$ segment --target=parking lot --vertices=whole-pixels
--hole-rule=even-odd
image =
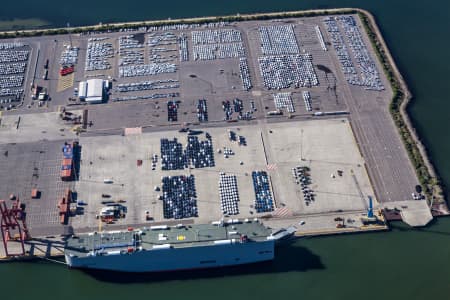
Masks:
[[[282,217],[288,214],[300,215],[304,214],[342,211],[361,211],[365,209],[368,195],[374,196],[365,169],[363,160],[359,155],[348,121],[341,120],[294,122],[267,125],[263,129],[253,125],[238,127],[222,127],[205,129],[194,136],[201,140],[206,140],[205,133],[210,134],[214,152],[214,166],[181,165],[175,170],[162,170],[163,164],[160,139],[165,138],[176,138],[180,144],[181,150],[186,147],[188,134],[175,131],[162,131],[138,135],[120,136],[88,137],[79,139],[83,149],[80,179],[76,184],[79,199],[87,203],[84,215],[75,217],[72,221],[73,227],[95,226],[98,222],[96,216],[104,205],[102,195],[111,196],[106,200],[119,201],[127,207],[127,216],[117,223],[144,223],[148,220],[157,222],[174,220],[165,209],[165,190],[162,184],[162,179],[178,176],[195,177],[195,205],[198,210],[198,218],[189,212],[187,217],[181,219],[193,219],[197,223],[207,222],[229,215],[238,217],[269,216]],[[312,192],[315,196],[313,201],[307,206],[299,187],[295,182],[291,169],[299,165],[308,166],[310,170]],[[273,204],[272,210],[266,203],[264,209],[259,209],[255,201],[256,195],[252,179],[254,171],[266,173],[269,185],[269,197]],[[239,145],[238,141],[230,140],[230,131],[245,138],[245,145]],[[226,198],[237,202],[237,206],[230,206],[225,213],[222,206]],[[225,194],[224,183],[232,183]],[[112,183],[105,184],[104,179],[110,179]],[[174,200],[179,194],[166,198]],[[337,147],[336,138],[342,142]],[[224,176],[232,177],[225,182]],[[300,127],[303,137],[298,133]],[[356,186],[354,177],[359,182]],[[363,195],[361,199],[359,187]]]
[[[106,201],[118,201],[127,207],[125,218],[116,220],[117,224],[135,224],[189,219],[201,223],[219,219],[224,215],[240,217],[278,217],[365,210],[368,195],[381,202],[408,199],[417,181],[388,111],[388,104],[392,93],[370,48],[358,20],[346,16],[333,19],[316,18],[191,25],[178,25],[101,34],[41,37],[23,39],[29,53],[25,67],[23,61],[0,63],[0,84],[18,85],[17,80],[10,77],[24,72],[22,85],[8,88],[23,89],[24,103],[15,110],[3,112],[1,118],[0,143],[35,143],[33,149],[47,140],[50,147],[78,137],[72,130],[74,125],[59,119],[61,106],[79,116],[87,108],[89,125],[80,138],[83,149],[79,182],[74,183],[78,198],[85,203],[84,212],[68,221],[76,228],[97,227],[99,222],[96,217]],[[76,89],[80,81],[99,77],[112,83],[104,104],[88,105],[78,100]],[[41,167],[48,182],[39,183],[52,194],[48,201],[54,202],[65,185],[58,179],[59,157],[44,159],[49,166]],[[181,165],[162,170],[161,138],[181,144],[180,152]],[[53,222],[53,204],[38,206],[33,202],[34,226],[43,218]],[[30,98],[32,82],[45,89],[50,99],[41,103]],[[348,118],[313,116],[322,112],[349,113]],[[142,127],[143,134],[123,136],[124,128]],[[24,176],[8,162],[2,175],[18,173],[19,181]],[[64,77],[59,73],[62,65],[73,65],[75,72]],[[177,131],[187,127],[196,132],[189,142],[187,133]],[[33,182],[26,178],[21,189],[25,195]],[[212,151],[203,144],[208,139],[206,132],[211,136]],[[376,187],[373,192],[367,173]],[[33,162],[40,159],[24,157]],[[185,191],[188,197],[180,198]]]
[[[30,78],[29,83],[33,82],[46,88],[51,99],[44,107],[78,104],[68,99],[74,97],[73,89],[78,87],[78,82],[95,77],[100,78],[117,80],[110,92],[109,101],[137,102],[141,104],[167,101],[172,99],[178,101],[195,101],[199,98],[215,101],[224,101],[216,98],[255,98],[259,95],[264,99],[272,96],[277,88],[294,93],[311,92],[311,110],[301,109],[290,115],[300,116],[316,111],[346,110],[340,83],[337,85],[336,68],[331,57],[323,49],[316,31],[317,26],[322,27],[322,38],[327,39],[325,22],[320,18],[312,18],[307,22],[300,20],[286,22],[242,22],[228,25],[224,23],[208,28],[200,28],[192,30],[187,27],[178,26],[128,33],[120,32],[90,36],[72,35],[71,40],[66,36],[45,37],[40,40],[34,38],[30,39],[29,47],[33,55],[39,51],[38,61],[34,55],[30,62]],[[59,75],[59,68],[63,65],[74,65],[75,72],[68,81]],[[337,20],[343,27],[339,27],[341,36],[352,28],[351,19],[347,18]],[[254,117],[263,119],[267,112],[275,109],[275,105],[264,105],[260,115]],[[28,100],[30,92],[25,89],[25,108],[34,110],[33,102]],[[369,63],[366,52],[353,46],[355,52],[365,54],[357,56],[360,60]],[[47,58],[51,60],[48,70],[48,80],[42,80]],[[352,40],[355,45],[360,42],[361,37],[358,32]],[[58,57],[58,61],[52,61],[53,56]],[[192,107],[185,107],[187,112],[191,111]],[[120,106],[112,107],[121,111]]]
[[[7,42],[3,43],[0,43],[0,110],[8,110],[16,107],[22,100],[24,96],[24,89],[27,88],[25,85],[30,56],[31,56],[31,48],[26,44],[19,42]]]
[[[270,147],[267,151],[269,163],[276,166],[276,172],[272,177],[276,192],[279,196],[278,203],[284,203],[295,212],[312,213],[331,212],[341,210],[345,211],[364,210],[367,206],[367,195],[373,196],[374,194],[367,175],[363,159],[360,155],[348,122],[344,120],[335,120],[304,122],[300,123],[296,128],[289,127],[284,124],[271,124],[267,126],[273,132],[267,135],[267,140]],[[292,168],[297,166],[306,166],[309,170],[310,182],[309,187],[314,195],[314,199],[308,206],[304,200],[299,186],[292,175]],[[292,198],[293,194],[298,201],[285,203],[286,199]],[[363,195],[363,200],[360,195],[360,190]],[[355,182],[355,175],[358,185]],[[289,181],[288,185],[284,181]]]
[[[38,42],[31,39],[30,46],[40,52],[38,62],[32,64],[30,72],[35,74],[33,81],[47,89],[52,100],[45,106],[52,107],[59,105],[77,104],[68,98],[74,98],[73,89],[77,87],[79,81],[95,77],[100,78],[117,80],[110,92],[109,101],[136,101],[143,104],[149,102],[187,99],[200,97],[214,100],[218,95],[230,99],[244,95],[246,99],[258,94],[267,95],[272,94],[264,85],[260,72],[259,59],[265,60],[265,68],[271,68],[278,60],[283,66],[283,60],[294,59],[281,49],[263,54],[260,48],[260,28],[269,28],[268,35],[272,34],[272,26],[261,27],[258,22],[243,22],[215,29],[185,30],[158,30],[148,33],[139,32],[96,35],[92,37],[72,35],[72,49],[67,36],[57,36],[53,39],[45,38]],[[303,56],[312,59],[311,71],[306,69],[302,72],[312,72],[311,78],[285,78],[286,82],[297,82],[289,89],[297,91],[294,85],[309,87],[318,84],[314,89],[313,102],[317,98],[315,110],[320,110],[345,109],[336,87],[333,66],[329,58],[323,54],[312,25],[300,22],[294,26],[278,25],[274,29],[290,28],[289,34],[283,36],[287,43],[295,48],[299,59],[304,60]],[[75,69],[74,78],[68,81],[60,77],[58,72],[61,65],[73,64]],[[196,55],[208,56],[207,52],[194,51],[193,46],[204,47],[215,46],[217,53],[210,59],[195,59]],[[57,62],[50,59],[50,66],[48,70],[48,80],[41,79],[46,60],[53,55],[59,58]],[[257,117],[262,118],[274,106],[270,106]],[[233,53],[235,44],[242,48],[237,54]],[[284,77],[293,73],[286,69]],[[285,43],[283,39],[279,44],[279,48]],[[303,70],[302,62],[297,66]],[[333,105],[328,109],[328,101]],[[316,67],[322,64],[325,68]]]

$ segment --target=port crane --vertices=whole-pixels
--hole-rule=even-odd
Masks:
[[[25,204],[20,203],[20,201],[18,198],[13,200],[11,208],[7,207],[5,200],[0,200],[0,209],[1,219],[0,224],[2,235],[2,239],[6,257],[7,256],[21,256],[25,255],[25,246],[24,242],[31,238],[26,223]],[[9,245],[12,242],[19,242],[21,247],[20,248],[21,252],[11,252]]]
[[[367,213],[368,214],[360,219],[364,223],[372,223],[377,222],[378,218],[374,215],[373,210],[373,201],[371,196],[367,196],[369,201],[369,205],[368,206],[358,181],[355,174],[354,173],[351,169],[351,173],[356,186],[358,190],[359,195],[366,208]]]

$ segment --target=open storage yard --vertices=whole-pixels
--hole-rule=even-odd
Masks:
[[[0,40],[0,99],[16,97],[15,106],[3,105],[0,132],[0,147],[4,154],[0,160],[2,187],[0,197],[5,199],[12,192],[30,206],[29,215],[32,234],[91,230],[103,226],[180,222],[206,223],[223,217],[242,218],[257,217],[298,221],[306,216],[317,216],[314,227],[320,229],[319,216],[346,214],[364,214],[368,207],[368,196],[372,197],[376,207],[385,202],[412,200],[417,179],[388,110],[392,92],[358,17],[351,15],[274,20],[163,26],[111,32],[48,36],[18,39],[16,43]],[[60,146],[78,140],[81,150],[76,172],[60,177],[56,176],[61,166]],[[74,202],[66,227],[59,224],[57,206],[67,187],[72,189]],[[4,152],[24,146],[24,168],[14,167],[21,158],[17,151]],[[30,199],[31,188],[41,188],[41,199]],[[21,181],[17,189],[7,190],[14,178]],[[31,151],[50,156],[42,160]],[[42,171],[38,181],[35,177],[36,168]]]
[[[214,157],[215,165],[209,167],[179,164],[179,168],[171,170],[163,170],[160,151],[161,139],[168,137],[177,139],[181,150],[186,146],[189,135],[175,131],[165,131],[138,135],[120,136],[88,137],[79,139],[83,149],[80,177],[76,184],[77,196],[86,203],[84,214],[73,219],[72,223],[75,227],[96,226],[97,221],[95,217],[106,199],[101,196],[107,194],[110,202],[119,201],[127,207],[127,217],[121,223],[145,223],[148,216],[155,222],[173,221],[174,217],[165,213],[162,181],[184,175],[186,181],[191,176],[195,177],[195,198],[198,215],[187,213],[185,219],[192,217],[195,223],[202,223],[218,219],[226,215],[237,217],[259,217],[271,215],[278,217],[317,213],[327,213],[340,211],[364,211],[368,206],[367,195],[374,196],[365,168],[363,160],[359,153],[347,119],[328,120],[281,123],[267,125],[262,128],[255,125],[246,125],[237,127],[201,128],[202,132],[194,136],[201,140],[206,140],[206,132],[210,136],[214,149]],[[236,177],[238,196],[236,210],[223,214],[221,209],[220,182],[223,173]],[[253,171],[262,171],[267,174],[269,195],[273,202],[273,210],[267,209],[258,213],[255,203],[256,196],[252,178]],[[292,168],[303,165],[309,169],[310,188],[315,198],[308,202],[292,174]],[[230,132],[245,138],[246,146],[230,139]],[[111,179],[111,183],[104,184],[105,178]],[[228,194],[237,189],[227,189]],[[179,190],[172,198],[178,197]],[[360,195],[360,189],[364,196],[363,200]],[[142,164],[137,164],[137,160],[142,160]],[[198,149],[193,154],[201,153]],[[182,192],[182,197],[189,196]],[[155,154],[157,159],[153,160]]]

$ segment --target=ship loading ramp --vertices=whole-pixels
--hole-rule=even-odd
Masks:
[[[427,225],[433,218],[430,208],[425,200],[418,200],[416,201],[402,201],[388,202],[383,204],[385,210],[393,210],[400,211],[401,220],[412,227],[422,227]]]

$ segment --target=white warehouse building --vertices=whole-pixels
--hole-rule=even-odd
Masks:
[[[82,81],[79,83],[78,96],[80,99],[81,100],[85,100],[87,93],[87,85],[86,81]]]
[[[80,82],[79,85],[79,97],[81,100],[85,100],[87,103],[92,104],[101,103],[104,101],[105,97],[105,93],[106,81],[102,79],[91,79],[89,80]]]

